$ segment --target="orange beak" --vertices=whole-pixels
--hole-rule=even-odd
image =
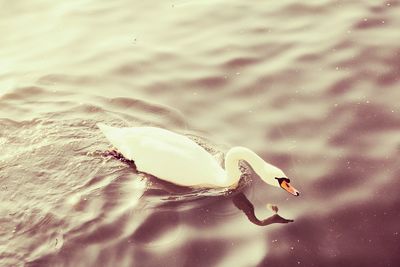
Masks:
[[[292,194],[292,195],[299,196],[299,191],[292,186],[291,187],[290,183],[284,180],[280,183],[281,188],[282,188],[286,191]]]

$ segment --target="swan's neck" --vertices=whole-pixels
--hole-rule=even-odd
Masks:
[[[225,159],[225,168],[227,175],[227,179],[229,184],[236,187],[239,181],[242,174],[239,168],[239,161],[242,160],[246,161],[259,176],[262,177],[264,172],[265,166],[267,163],[260,157],[255,153],[249,149],[244,147],[232,147],[227,153]]]

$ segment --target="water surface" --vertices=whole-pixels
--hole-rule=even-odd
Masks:
[[[0,1],[0,150],[0,265],[5,266],[384,266],[398,266],[400,262],[399,212],[400,94],[400,1],[289,1],[254,3],[239,1],[114,1],[109,3],[90,0],[59,2],[41,1]],[[153,125],[166,128],[193,137],[219,159],[233,144],[249,147],[268,161],[282,168],[302,194],[297,198],[262,183],[256,175],[249,173],[250,180],[235,192],[189,191],[142,177],[135,172],[133,166],[103,154],[110,146],[96,127],[97,121],[119,126]],[[274,216],[273,224],[263,220],[274,215],[266,207],[267,202],[279,205],[279,215],[295,222],[281,224]]]

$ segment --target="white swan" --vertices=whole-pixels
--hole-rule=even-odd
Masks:
[[[163,129],[154,127],[145,127],[117,128],[98,123],[97,125],[106,137],[111,143],[126,159],[134,161],[138,171],[150,174],[158,178],[181,186],[213,188],[216,187],[236,187],[242,174],[238,166],[240,159],[248,162],[253,169],[260,177],[264,182],[273,186],[280,187],[292,194],[298,197],[299,193],[295,188],[290,185],[290,181],[286,176],[282,170],[266,162],[254,152],[249,149],[242,147],[233,147],[227,153],[225,159],[225,171],[219,164],[210,153],[186,136]]]

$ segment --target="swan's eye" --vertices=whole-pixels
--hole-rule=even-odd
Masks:
[[[275,179],[277,179],[280,185],[283,181],[284,181],[288,183],[290,183],[290,179],[289,179],[285,177],[280,177],[282,178],[275,177]]]

